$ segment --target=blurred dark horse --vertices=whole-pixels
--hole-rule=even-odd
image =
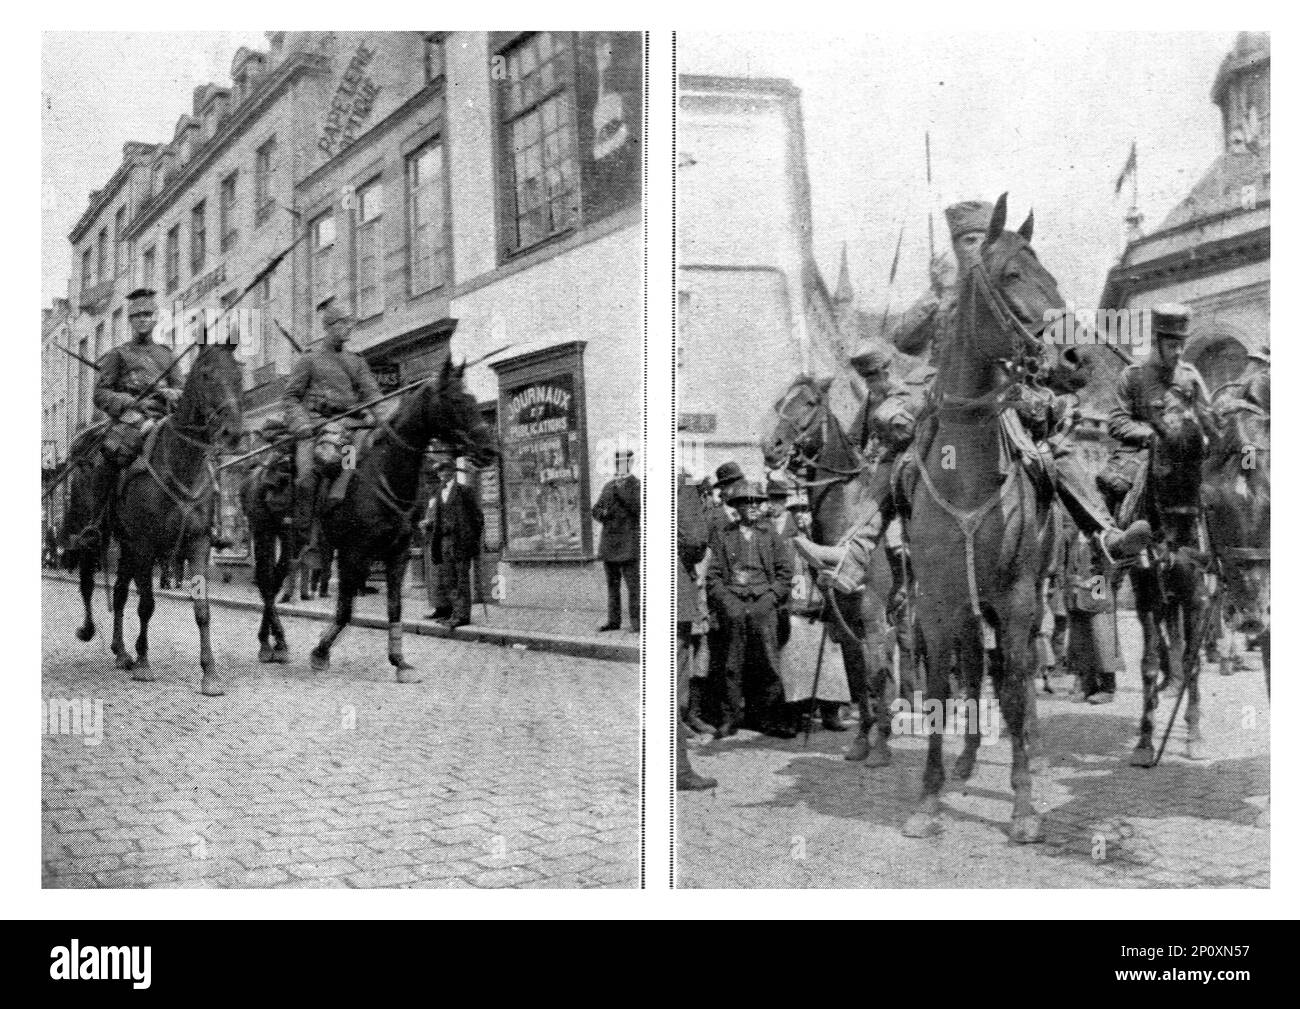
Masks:
[[[120,552],[113,595],[114,632],[111,646],[119,669],[131,670],[133,680],[153,680],[148,657],[148,623],[154,611],[153,568],[176,557],[189,561],[188,584],[200,637],[201,691],[210,697],[225,693],[210,645],[207,581],[210,538],[216,488],[213,454],[237,448],[242,422],[242,374],[230,344],[205,345],[197,354],[174,412],[149,433],[139,458],[129,466],[119,487],[111,523],[100,549],[85,547],[77,552],[85,622],[77,631],[78,639],[89,642],[96,632],[91,607],[95,573],[110,536],[118,541]],[[135,643],[136,657],[132,660],[123,641],[123,613],[133,580],[139,595],[140,632]],[[72,514],[82,517],[93,513],[94,503],[86,500],[89,489],[84,468],[72,476]]]
[[[1202,500],[1211,550],[1216,560],[1230,628],[1258,637],[1267,684],[1271,691],[1270,625],[1270,517],[1271,494],[1270,461],[1270,415],[1259,405],[1241,397],[1234,386],[1218,390],[1211,405],[1218,423],[1202,473]]]
[[[920,481],[906,489],[912,502],[909,534],[915,578],[919,636],[928,669],[944,668],[955,653],[970,710],[981,694],[986,645],[1000,713],[1010,732],[1013,803],[1010,838],[1019,843],[1041,841],[1041,822],[1034,810],[1027,743],[1031,684],[1035,668],[1033,641],[1043,613],[1039,587],[1051,558],[1050,498],[1036,487],[1017,447],[1028,440],[1011,409],[1024,376],[1045,352],[1039,338],[1049,309],[1065,308],[1054,281],[1031,250],[1032,213],[1017,232],[1006,230],[1006,193],[997,201],[979,259],[961,280],[956,324],[938,352],[935,392],[938,414],[919,428]],[[926,836],[940,832],[939,796],[943,786],[942,733],[930,733],[921,805],[904,826],[906,836]],[[980,739],[977,719],[964,725],[965,746],[953,772],[960,781],[971,776]],[[926,700],[948,706],[948,676],[926,676]]]
[[[851,532],[863,516],[865,495],[874,468],[845,434],[828,401],[832,379],[819,380],[799,375],[775,407],[774,424],[762,441],[766,465],[771,469],[788,469],[808,491],[814,543],[835,545]],[[868,560],[866,580],[861,593],[835,593],[836,617],[833,621],[851,694],[860,708],[861,724],[858,746],[865,750],[866,766],[886,766],[891,762],[887,741],[892,723],[885,683],[893,677],[895,641],[900,647],[899,695],[909,699],[914,691],[913,656],[905,626],[896,635],[887,618],[894,582],[881,533],[881,542]]]
[[[1129,572],[1136,608],[1144,637],[1142,661],[1143,703],[1139,739],[1129,760],[1133,766],[1152,766],[1156,760],[1153,744],[1154,718],[1161,690],[1168,688],[1177,696],[1186,684],[1188,756],[1198,760],[1203,754],[1199,686],[1200,648],[1205,635],[1208,600],[1204,573],[1208,562],[1200,537],[1202,465],[1205,459],[1206,433],[1199,410],[1176,389],[1167,392],[1155,443],[1149,454],[1145,479],[1138,481],[1120,512],[1120,524],[1127,525],[1128,514],[1150,521],[1155,541],[1149,549],[1150,561],[1133,566]],[[1166,679],[1157,682],[1163,670]]]
[[[496,457],[495,435],[482,418],[477,403],[463,388],[464,365],[454,366],[447,360],[440,373],[403,397],[393,417],[381,424],[368,451],[357,466],[343,500],[321,519],[325,534],[335,548],[339,567],[338,599],[334,618],[309,656],[313,670],[328,670],[332,645],[351,619],[355,597],[363,586],[373,560],[382,560],[386,572],[389,632],[388,657],[401,683],[420,682],[402,653],[401,590],[407,564],[415,510],[422,504],[417,498],[421,466],[428,443],[436,437],[477,466],[485,466]]]

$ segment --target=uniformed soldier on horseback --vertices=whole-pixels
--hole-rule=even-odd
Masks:
[[[140,287],[127,295],[128,317],[133,336],[129,342],[106,353],[98,363],[98,376],[93,396],[94,405],[107,415],[109,427],[100,444],[98,459],[93,460],[86,501],[91,511],[91,520],[74,541],[73,548],[93,545],[108,522],[120,473],[139,453],[150,430],[171,411],[181,394],[181,379],[173,365],[175,358],[170,349],[153,341],[152,335],[157,322],[156,292]],[[138,397],[156,383],[144,400]]]
[[[879,341],[869,341],[851,360],[869,386],[866,423],[886,450],[869,487],[862,522],[847,546],[823,546],[801,537],[792,543],[817,571],[832,572],[833,584],[842,591],[853,591],[865,581],[869,557],[896,511],[890,483],[905,491],[910,485],[909,470],[914,471],[923,459],[937,419],[929,404],[923,405],[889,380],[887,367],[889,348]],[[1019,387],[1014,409],[1034,445],[1025,448],[1051,460],[1040,464],[1051,475],[1059,498],[1081,531],[1093,535],[1109,558],[1137,555],[1151,540],[1151,529],[1145,521],[1133,522],[1125,532],[1117,528],[1085,463],[1068,437],[1069,406],[1064,398],[1032,376],[1027,376]],[[1053,369],[1046,381],[1061,389],[1070,386],[1070,368]]]
[[[350,313],[330,297],[318,305],[326,335],[322,344],[296,361],[284,392],[285,421],[298,440],[296,451],[295,526],[308,545],[306,559],[310,566],[317,557],[317,523],[322,509],[319,500],[323,476],[331,481],[325,506],[342,499],[347,483],[342,457],[352,443],[352,429],[373,426],[376,418],[366,409],[316,431],[317,424],[378,398],[382,394],[366,362],[360,355],[344,349],[355,323]]]
[[[1132,486],[1146,458],[1145,451],[1163,434],[1162,419],[1172,393],[1194,408],[1201,419],[1208,415],[1209,395],[1202,377],[1194,366],[1182,360],[1184,344],[1190,332],[1191,310],[1184,306],[1170,303],[1152,309],[1152,329],[1155,340],[1154,351],[1145,362],[1129,366],[1121,375],[1117,387],[1117,402],[1108,419],[1108,434],[1119,443],[1097,481],[1112,507],[1117,509]]]

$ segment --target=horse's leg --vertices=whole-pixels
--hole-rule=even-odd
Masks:
[[[1207,758],[1206,748],[1200,726],[1201,717],[1199,680],[1200,668],[1199,651],[1201,642],[1197,639],[1197,630],[1202,621],[1206,605],[1204,593],[1200,591],[1200,585],[1194,583],[1194,588],[1183,608],[1183,633],[1186,637],[1186,654],[1191,658],[1185,669],[1187,680],[1187,707],[1185,715],[1188,736],[1187,757],[1194,760],[1202,760]],[[1192,579],[1198,579],[1199,575],[1194,571],[1189,574]]]
[[[113,606],[113,630],[111,644],[111,649],[116,658],[116,669],[129,670],[133,668],[134,663],[127,651],[124,641],[124,611],[135,569],[135,559],[127,547],[123,545],[120,554],[112,596]]]
[[[276,608],[276,596],[293,566],[292,533],[284,530],[269,532],[267,536],[268,567],[270,571],[270,590],[264,598],[268,627],[274,640],[269,661],[277,663],[288,663],[289,655],[286,634]]]
[[[135,582],[139,599],[138,606],[139,632],[135,643],[136,658],[132,672],[132,680],[147,682],[154,680],[148,657],[148,624],[155,610],[154,588],[152,580],[153,564],[140,562],[137,566],[135,574]]]
[[[1012,759],[1011,778],[1014,800],[1009,836],[1015,843],[1034,843],[1042,840],[1041,821],[1032,804],[1032,777],[1029,760],[1030,700],[1033,691],[1034,655],[1032,644],[1035,587],[1031,584],[1028,591],[1013,593],[1001,610],[1003,621],[999,634],[1002,657],[998,695],[1000,710],[1009,730]]]
[[[190,570],[189,588],[193,603],[194,615],[200,638],[201,692],[206,696],[220,696],[224,694],[224,684],[215,663],[210,636],[210,608],[208,598],[208,557],[210,545],[206,528],[191,545],[189,554]]]
[[[92,609],[92,603],[98,555],[94,549],[81,547],[78,555],[79,571],[79,586],[83,604],[84,615],[83,624],[76,632],[76,636],[80,641],[87,642],[93,639],[95,632],[95,626]]]
[[[1154,713],[1159,704],[1158,683],[1160,670],[1159,653],[1159,635],[1157,618],[1150,600],[1145,597],[1148,593],[1139,588],[1136,577],[1134,581],[1135,599],[1143,632],[1143,650],[1141,660],[1141,670],[1143,693],[1143,702],[1138,741],[1130,757],[1130,766],[1152,767],[1155,759],[1153,742],[1154,722]]]
[[[258,661],[262,663],[271,662],[270,631],[274,597],[278,587],[274,577],[273,556],[276,544],[273,534],[260,527],[252,530],[254,565],[254,577],[262,602],[262,613],[257,636],[259,642]]]
[[[331,568],[333,564],[335,553],[334,547],[327,542],[322,544],[321,548],[322,564],[316,586],[318,598],[328,598],[330,594],[330,584]]]
[[[904,836],[917,838],[932,836],[942,832],[943,826],[939,814],[939,798],[945,780],[942,760],[943,732],[939,731],[929,733],[921,799],[918,809],[909,816],[902,829]],[[930,605],[920,622],[928,661],[941,669],[946,667],[954,647],[954,619],[960,619],[960,615],[942,613],[942,608]],[[937,700],[941,710],[945,708],[949,692],[949,677],[944,674],[926,677],[925,701]]]
[[[959,646],[958,668],[962,679],[962,695],[967,701],[974,700],[975,721],[966,718],[962,752],[954,765],[954,778],[961,783],[967,782],[973,774],[981,742],[979,712],[983,686],[983,638],[977,635],[976,639]],[[1000,675],[1001,661],[1000,653],[995,652],[996,658],[991,662],[990,671],[995,677]]]
[[[334,619],[322,634],[317,645],[310,654],[311,668],[316,671],[328,670],[330,662],[330,651],[336,639],[351,620],[354,600],[365,579],[369,565],[369,558],[363,555],[353,555],[341,561],[339,592]]]
[[[397,683],[417,683],[422,680],[404,658],[402,647],[402,586],[408,562],[408,551],[404,548],[387,558],[385,563],[386,575],[388,627],[388,654],[390,664],[395,667]]]

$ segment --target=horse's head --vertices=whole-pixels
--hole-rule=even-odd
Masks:
[[[484,419],[477,402],[464,387],[465,364],[454,365],[447,358],[437,378],[426,383],[419,388],[420,408],[428,430],[451,448],[457,456],[467,457],[475,467],[483,468],[494,462],[499,453],[495,432]]]
[[[234,357],[234,346],[224,343],[206,344],[200,349],[187,379],[176,413],[176,420],[181,427],[201,431],[203,440],[231,452],[238,450],[242,427],[243,374],[241,365]]]
[[[817,380],[809,376],[799,376],[773,408],[772,425],[761,441],[766,466],[770,469],[785,469],[794,456],[810,457],[816,455],[821,446],[822,424],[827,408],[827,395],[832,379]]]
[[[1049,312],[1064,310],[1065,305],[1053,276],[1039,261],[1031,246],[1034,224],[1032,209],[1018,230],[1006,229],[1007,194],[1003,192],[995,205],[985,240],[981,248],[979,265],[967,275],[967,289],[984,290],[990,310],[1000,325],[980,328],[980,339],[984,340],[983,356],[990,359],[1019,362],[1040,357],[1042,349],[1037,339],[1050,320]]]

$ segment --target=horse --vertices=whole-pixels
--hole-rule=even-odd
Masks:
[[[232,451],[237,447],[242,425],[242,374],[231,344],[204,344],[197,355],[174,411],[150,431],[139,456],[120,477],[110,524],[100,548],[106,553],[109,535],[119,543],[120,555],[112,598],[114,627],[111,645],[118,669],[131,671],[133,681],[154,680],[148,657],[148,625],[155,608],[152,580],[155,564],[168,564],[173,556],[189,560],[191,574],[188,582],[200,638],[201,693],[217,697],[225,692],[211,649],[207,575],[216,488],[213,454],[221,450]],[[96,632],[91,603],[100,551],[88,545],[77,551],[85,621],[75,634],[82,642],[90,641]],[[132,659],[123,641],[123,613],[132,581],[137,585],[140,629]],[[93,510],[84,480],[74,478],[72,495],[80,500],[76,511],[84,516]]]
[[[938,350],[933,413],[920,424],[915,447],[919,482],[903,489],[911,502],[908,531],[915,577],[918,636],[929,669],[943,668],[955,654],[967,697],[967,712],[979,696],[986,660],[1010,736],[1014,801],[1009,836],[1016,844],[1041,841],[1041,821],[1033,807],[1028,742],[1032,727],[1033,640],[1042,618],[1041,582],[1051,559],[1051,498],[1035,485],[1020,449],[1028,440],[1011,408],[1025,379],[1046,351],[1039,338],[1049,311],[1065,309],[1054,279],[1032,251],[1033,214],[1015,232],[1006,228],[1007,196],[1004,192],[997,202],[979,256],[960,281],[958,311],[952,331]],[[944,783],[943,734],[930,729],[921,803],[902,828],[905,836],[922,837],[940,833],[939,796]],[[967,722],[964,748],[953,771],[962,782],[973,773],[980,736]],[[926,676],[926,707],[944,711],[949,689],[948,676]]]
[[[1229,629],[1255,635],[1260,642],[1267,688],[1271,691],[1270,616],[1270,416],[1261,406],[1243,398],[1231,386],[1218,389],[1211,404],[1217,423],[1211,435],[1211,447],[1203,465],[1201,494],[1210,548],[1217,563],[1220,593],[1225,597]]]
[[[258,632],[260,663],[288,663],[289,651],[285,632],[275,607],[275,596],[297,562],[299,539],[291,522],[294,461],[291,453],[279,452],[264,460],[243,478],[240,488],[241,506],[248,521],[254,564],[254,580],[262,600],[262,617]]]
[[[1186,690],[1188,701],[1186,712],[1188,757],[1203,758],[1199,684],[1200,650],[1209,614],[1205,575],[1207,560],[1200,538],[1202,469],[1205,456],[1205,435],[1198,408],[1173,389],[1166,396],[1157,436],[1148,456],[1145,480],[1139,480],[1121,509],[1121,524],[1126,524],[1127,512],[1150,521],[1155,539],[1150,549],[1150,563],[1133,566],[1129,571],[1137,614],[1143,631],[1142,675],[1143,705],[1138,741],[1129,759],[1132,766],[1151,767],[1156,763],[1153,745],[1154,717],[1161,689]],[[1166,673],[1163,683],[1158,682],[1160,671]]]
[[[448,358],[439,374],[406,395],[391,418],[381,423],[370,448],[352,473],[342,500],[321,518],[325,536],[335,547],[340,571],[335,614],[310,654],[310,667],[317,672],[329,670],[331,646],[351,620],[354,604],[374,559],[383,561],[387,582],[388,658],[400,684],[421,681],[402,655],[401,589],[408,560],[422,462],[426,448],[435,437],[479,467],[488,465],[496,456],[495,438],[463,384],[464,364],[453,366]]]
[[[821,380],[799,375],[774,407],[774,422],[761,441],[768,469],[789,469],[797,484],[808,488],[813,542],[833,545],[850,535],[863,512],[865,496],[874,467],[852,443],[829,404],[833,378]],[[832,613],[850,690],[859,706],[862,726],[849,759],[862,759],[868,767],[886,767],[891,761],[887,743],[892,725],[885,684],[893,675],[893,646],[896,640],[900,651],[899,694],[912,697],[914,660],[906,623],[900,616],[896,629],[890,626],[888,614],[895,581],[886,556],[883,540],[869,559],[863,591],[854,594],[834,593]]]

